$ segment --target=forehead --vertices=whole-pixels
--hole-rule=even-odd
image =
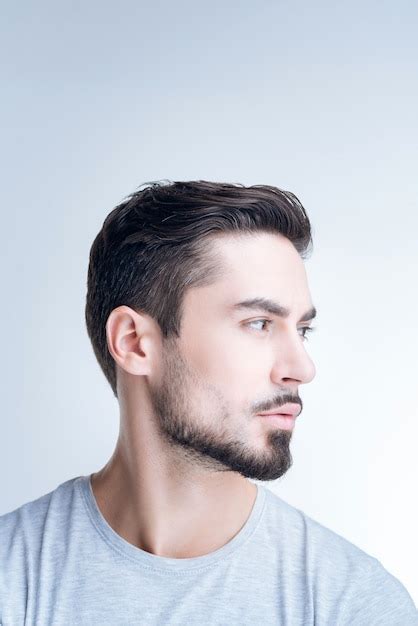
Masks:
[[[213,241],[212,253],[222,264],[224,271],[222,277],[212,284],[204,288],[190,289],[186,297],[187,302],[186,309],[190,308],[199,315],[207,315],[211,313],[233,316],[243,315],[247,312],[236,305],[240,302],[258,298],[266,298],[280,303],[289,310],[290,314],[300,315],[308,311],[312,306],[306,273],[303,261],[291,242],[281,235],[265,233],[253,233],[242,236],[222,236]]]
[[[309,299],[308,281],[304,264],[299,254],[291,242],[281,234],[259,233],[237,237],[219,238],[214,245],[214,250],[221,260],[225,268],[225,275],[218,285],[219,289],[228,285],[229,289],[262,291],[274,289],[279,289],[288,294],[291,299],[296,298]]]
[[[220,255],[224,261],[231,269],[241,262],[244,254],[246,259],[250,259],[254,261],[258,258],[282,259],[282,261],[291,260],[303,262],[292,242],[284,236],[279,233],[257,232],[238,232],[233,234],[227,233],[215,236],[211,240],[211,246],[216,255]]]

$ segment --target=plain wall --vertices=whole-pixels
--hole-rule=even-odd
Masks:
[[[271,184],[294,192],[304,204],[313,225],[314,250],[306,266],[313,301],[318,310],[317,330],[305,343],[318,369],[314,382],[299,389],[305,408],[296,426],[291,447],[294,464],[285,476],[267,486],[290,503],[379,559],[385,568],[401,580],[418,605],[417,547],[416,446],[418,433],[417,338],[418,201],[417,162],[417,4],[413,2],[219,2],[42,2],[3,4],[2,35],[3,52],[1,230],[2,419],[0,433],[0,515],[50,491],[69,478],[99,470],[112,453],[118,430],[118,405],[94,357],[83,321],[89,248],[109,211],[144,181],[201,179],[249,184]]]

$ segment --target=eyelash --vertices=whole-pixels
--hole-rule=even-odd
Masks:
[[[316,327],[309,326],[311,327],[301,327],[300,331],[301,330],[305,331],[305,334],[300,336],[305,340],[308,340],[307,334],[314,331]],[[256,320],[252,320],[245,325],[248,325],[259,322],[268,322],[269,324],[273,323],[273,320],[263,318]]]

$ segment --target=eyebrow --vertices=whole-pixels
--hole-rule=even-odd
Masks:
[[[286,307],[279,304],[279,303],[267,298],[257,297],[256,298],[248,299],[234,304],[230,307],[233,311],[242,309],[261,310],[280,317],[285,318],[289,317],[291,311]],[[313,307],[305,313],[299,320],[299,322],[308,321],[313,319],[317,316],[317,311],[315,307]]]

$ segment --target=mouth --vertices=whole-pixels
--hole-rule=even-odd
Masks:
[[[289,430],[293,429],[297,417],[301,410],[301,406],[296,403],[287,403],[279,407],[275,407],[269,411],[260,412],[256,415],[266,423],[275,425],[285,430]]]
[[[264,411],[259,413],[258,415],[263,416],[279,415],[283,416],[292,417],[296,418],[299,414],[301,410],[300,405],[295,403],[287,403],[281,407],[275,407],[268,411]]]
[[[275,425],[280,428],[284,430],[289,430],[293,429],[296,419],[296,417],[290,414],[285,414],[274,413],[270,414],[266,414],[258,415],[259,418],[266,423]]]

